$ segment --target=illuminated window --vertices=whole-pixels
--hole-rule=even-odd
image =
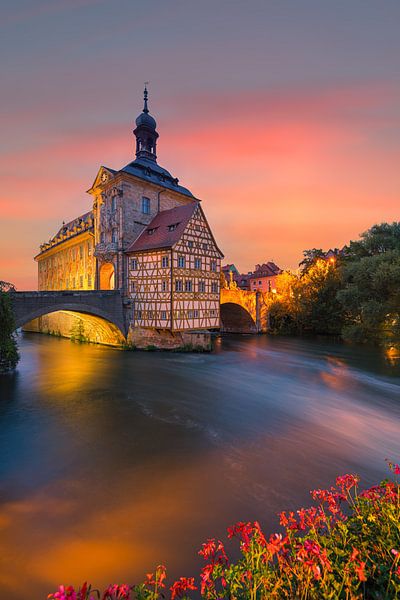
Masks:
[[[183,256],[179,256],[178,259],[178,267],[181,268],[185,268],[185,257]]]
[[[146,197],[142,197],[142,213],[145,214],[150,214],[151,210],[150,199]]]
[[[163,256],[162,259],[161,264],[162,262],[162,268],[168,268],[169,264],[169,257],[167,256]]]

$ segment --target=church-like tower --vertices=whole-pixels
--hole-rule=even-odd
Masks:
[[[156,151],[156,146],[159,135],[156,130],[157,125],[155,119],[149,114],[148,105],[148,95],[147,86],[144,89],[144,107],[142,112],[136,119],[136,127],[133,132],[136,137],[136,155],[137,159],[146,159],[155,162],[157,158]]]

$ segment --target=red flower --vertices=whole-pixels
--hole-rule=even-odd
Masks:
[[[220,540],[210,539],[206,541],[208,542],[202,544],[202,548],[198,553],[206,560],[211,560],[212,564],[228,564],[229,561],[225,551],[225,549],[223,544]]]
[[[355,571],[358,577],[359,581],[363,582],[367,581],[366,575],[365,572],[365,564],[367,564],[363,561],[360,561],[358,565],[358,566],[355,567]]]
[[[198,590],[194,583],[194,578],[189,578],[181,577],[179,580],[174,582],[170,589],[171,593],[171,600],[173,600],[178,597],[182,596],[186,591],[191,590]]]

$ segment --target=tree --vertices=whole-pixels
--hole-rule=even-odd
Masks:
[[[19,354],[14,332],[15,330],[15,321],[11,303],[10,292],[15,290],[14,286],[8,282],[0,281],[0,372],[7,372],[16,368],[19,360]]]
[[[343,335],[345,339],[361,342],[371,341],[378,343],[387,342],[391,344],[400,344],[400,251],[390,250],[369,256],[365,256],[358,260],[353,260],[343,267],[343,289],[338,292],[338,299],[342,305],[346,315]]]
[[[349,260],[359,260],[364,257],[379,255],[392,250],[400,252],[400,222],[394,222],[390,224],[386,223],[377,224],[373,226],[368,230],[360,235],[360,239],[355,241],[351,241],[349,245],[346,249],[346,255]]]
[[[304,250],[303,253],[304,259],[298,264],[304,274],[318,259],[324,258],[325,252],[321,248],[317,249],[318,248],[312,248],[314,249]]]

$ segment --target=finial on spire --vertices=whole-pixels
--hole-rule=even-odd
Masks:
[[[148,96],[147,85],[150,83],[147,81],[145,82],[144,93],[144,107],[143,112],[147,114],[148,113],[149,113],[147,102],[148,102]]]

